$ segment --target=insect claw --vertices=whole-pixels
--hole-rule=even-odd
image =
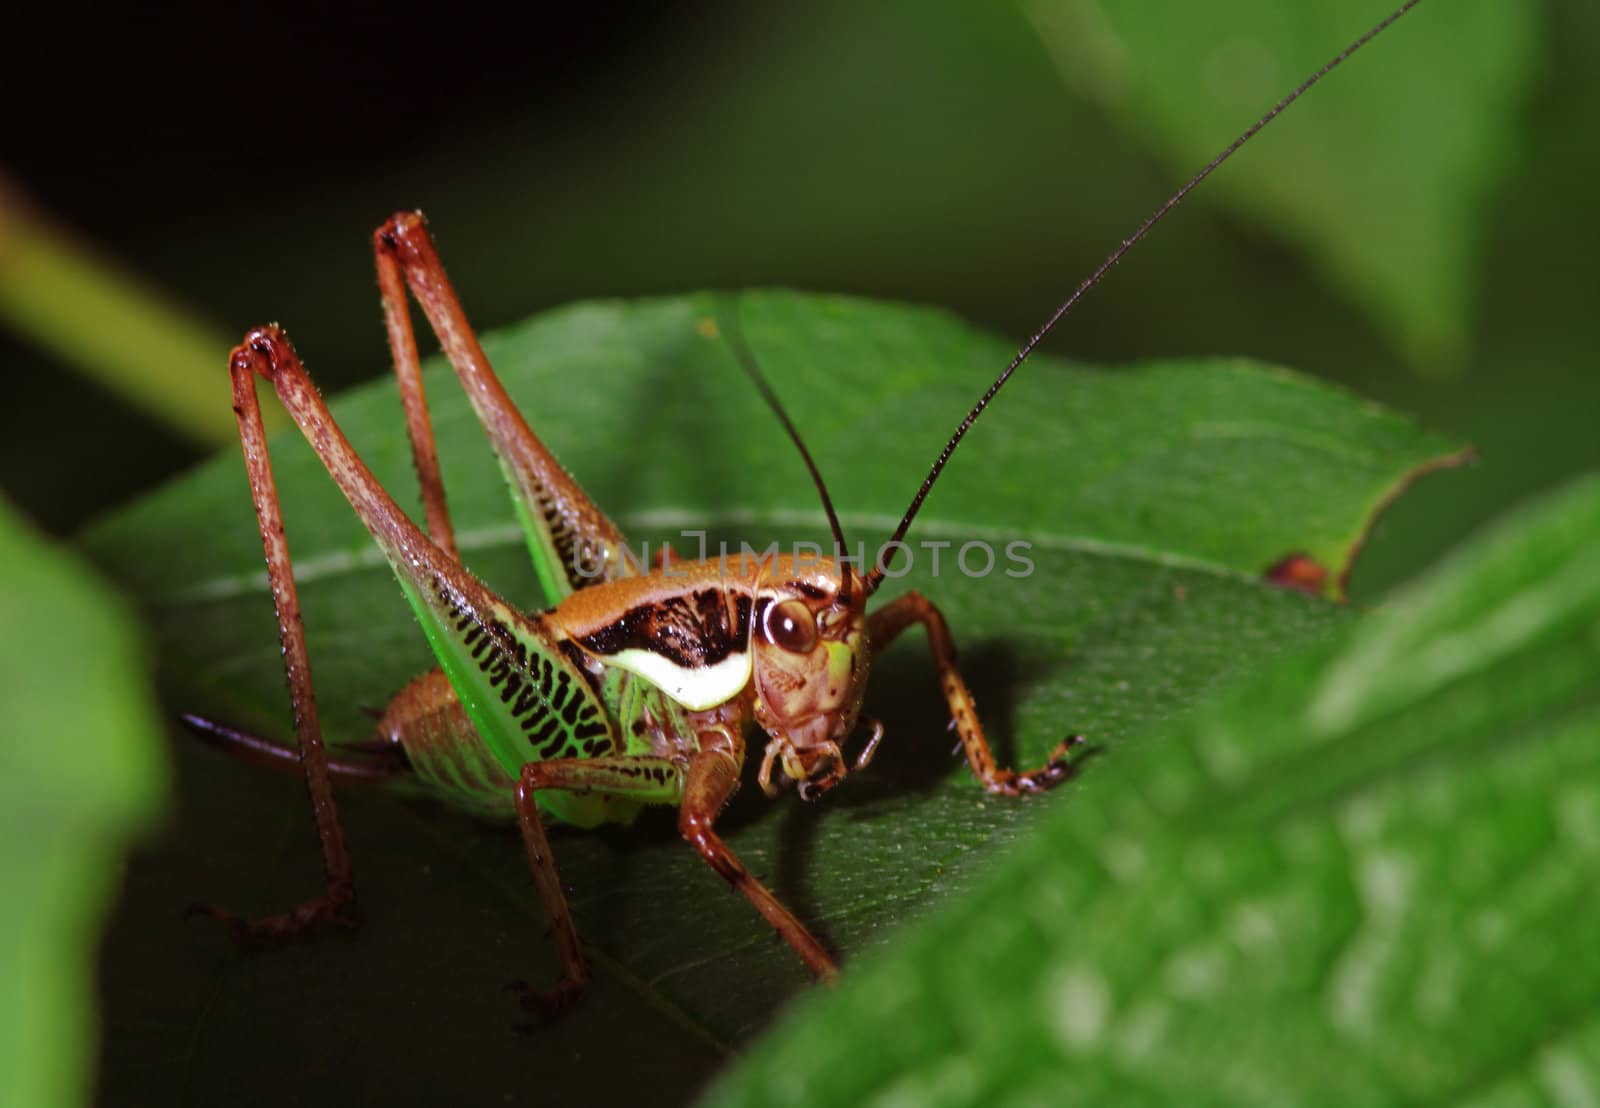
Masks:
[[[237,944],[253,946],[276,946],[303,938],[323,930],[334,928],[353,930],[361,923],[359,910],[351,892],[346,888],[304,903],[283,914],[257,918],[249,918],[212,904],[194,902],[184,910],[183,919],[203,916],[217,920]]]
[[[534,988],[524,981],[516,980],[506,984],[505,990],[517,994],[523,1009],[548,1021],[556,1018],[575,1005],[581,997],[583,990],[582,982],[565,977],[554,988],[546,990]]]
[[[196,902],[186,905],[181,918],[186,922],[198,917],[209,918],[219,923],[228,934],[230,939],[237,944],[244,945],[250,941],[249,929],[246,921],[233,913],[212,904]]]
[[[1058,744],[1052,753],[1049,762],[1050,767],[1068,767],[1075,768],[1078,760],[1073,757],[1073,752],[1085,744],[1086,740],[1082,734],[1073,734]]]

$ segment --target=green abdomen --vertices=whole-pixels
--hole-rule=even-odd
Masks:
[[[443,672],[436,669],[413,680],[392,699],[379,724],[380,736],[403,747],[418,780],[453,806],[486,818],[514,822],[516,774],[498,760],[481,738]],[[541,811],[559,822],[590,828],[604,822],[630,822],[640,808],[636,803],[597,796],[580,796],[557,792],[543,792],[537,797]]]

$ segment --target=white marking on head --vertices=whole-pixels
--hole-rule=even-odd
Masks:
[[[751,654],[747,651],[736,651],[714,666],[684,667],[650,650],[634,648],[621,651],[607,658],[606,662],[635,674],[659,688],[679,704],[692,711],[708,710],[732,699],[749,683],[752,669]]]

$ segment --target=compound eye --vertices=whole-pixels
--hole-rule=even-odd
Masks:
[[[800,654],[808,653],[815,647],[818,637],[816,625],[810,609],[803,601],[792,599],[770,606],[765,613],[763,624],[763,633],[766,640],[791,653]]]

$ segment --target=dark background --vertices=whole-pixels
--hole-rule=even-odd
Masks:
[[[1067,87],[1027,23],[1002,5],[900,4],[773,7],[705,3],[479,11],[469,8],[182,5],[109,23],[74,9],[29,7],[9,35],[4,168],[46,213],[215,327],[220,347],[248,325],[276,319],[290,328],[319,381],[330,391],[383,370],[385,355],[365,235],[392,208],[425,207],[471,314],[486,329],[577,297],[775,284],[939,303],[1000,332],[1021,336],[1170,189],[1177,176]],[[1502,508],[1600,458],[1593,433],[1592,266],[1577,244],[1592,236],[1583,198],[1593,178],[1595,12],[1574,0],[1554,0],[1543,9],[1540,57],[1516,134],[1516,168],[1497,189],[1475,285],[1480,289],[1466,360],[1449,373],[1418,373],[1353,305],[1318,281],[1295,249],[1222,212],[1203,192],[1112,276],[1052,342],[1054,350],[1113,361],[1173,353],[1248,353],[1332,377],[1480,446],[1481,466],[1432,481],[1385,523],[1356,582],[1371,597]],[[49,528],[64,534],[202,454],[14,335],[0,345],[13,387],[0,427],[0,484]]]

